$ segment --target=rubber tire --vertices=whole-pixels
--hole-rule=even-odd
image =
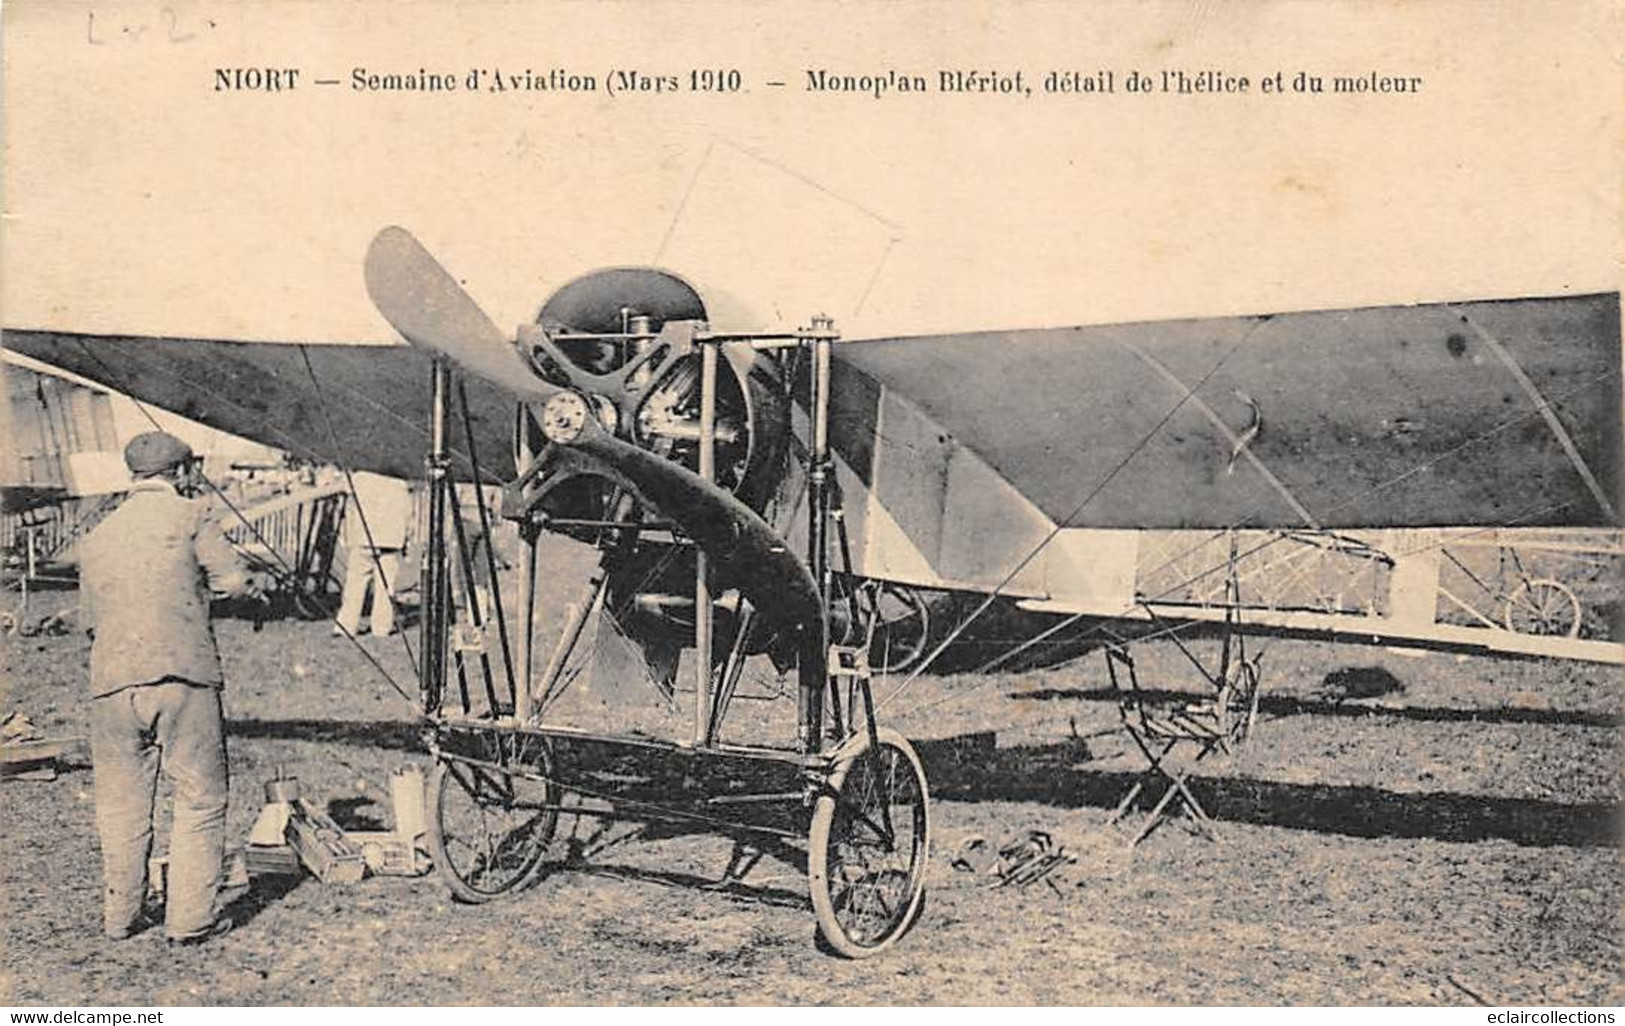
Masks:
[[[918,783],[923,814],[917,855],[910,867],[913,883],[906,911],[881,938],[871,943],[859,943],[848,936],[837,918],[829,888],[828,846],[837,808],[837,798],[853,765],[869,752],[868,737],[862,737],[859,747],[837,765],[830,777],[826,791],[819,796],[815,805],[809,836],[808,872],[811,898],[817,923],[819,942],[835,953],[853,959],[871,957],[891,947],[913,926],[923,906],[930,851],[930,796],[922,763],[911,744],[895,730],[881,728],[876,733],[881,746],[895,748],[903,754]]]
[[[460,877],[446,849],[443,822],[443,802],[448,781],[450,760],[442,759],[437,761],[427,782],[426,837],[437,875],[458,900],[472,904],[481,904],[523,889],[537,878],[545,863],[547,848],[557,827],[558,813],[554,813],[544,831],[545,837],[537,847],[533,857],[509,883],[497,890],[478,890]],[[551,758],[543,748],[544,773],[551,773]],[[556,786],[547,784],[547,798],[556,801]],[[462,787],[454,781],[451,786]]]

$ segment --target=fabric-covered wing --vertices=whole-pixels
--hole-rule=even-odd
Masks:
[[[422,351],[398,345],[304,345],[158,337],[96,336],[32,330],[7,330],[0,342],[7,349],[95,381],[151,405],[301,457],[404,478],[421,476],[429,445],[431,357]],[[514,475],[511,454],[514,399],[490,384],[472,378],[466,385],[477,453],[487,481],[507,480]],[[466,481],[472,473],[461,417],[454,407],[448,438],[455,474]]]
[[[983,533],[1017,521],[1041,538],[1033,508],[1054,525],[1103,528],[1348,527],[1455,525],[1615,525],[1620,451],[1620,310],[1616,294],[876,340],[837,346],[835,448],[906,533],[918,535],[918,520],[938,518],[931,531],[968,537],[954,480],[965,463],[980,463],[1024,498],[1026,509],[1001,512],[986,487],[977,513]]]

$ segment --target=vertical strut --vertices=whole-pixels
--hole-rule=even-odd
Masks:
[[[812,442],[808,478],[808,561],[819,595],[819,614],[807,637],[803,638],[798,678],[799,708],[798,738],[802,751],[809,754],[819,752],[822,742],[822,715],[825,690],[828,686],[828,658],[830,590],[827,529],[830,499],[828,436],[831,342],[826,336],[812,342],[813,371],[810,404]],[[814,318],[813,328],[826,331],[831,326],[827,318]]]
[[[478,630],[483,628],[485,623],[479,604],[473,566],[459,504],[453,502],[451,521],[457,551],[456,570],[448,568],[448,587],[451,582],[450,574],[461,572],[463,580],[463,586],[470,623]],[[479,657],[481,676],[489,708],[493,718],[503,715],[504,711],[496,693],[488,649],[482,641]],[[465,659],[459,647],[457,658],[460,669]],[[487,548],[490,544],[488,535]]]
[[[711,734],[712,641],[714,625],[708,561],[704,551],[696,545],[695,602],[696,696],[694,715],[694,744],[702,747],[709,743]],[[699,345],[701,360],[698,471],[701,479],[709,483],[715,479],[715,420],[717,348],[714,343],[704,342]]]
[[[485,500],[482,469],[475,443],[472,418],[463,378],[457,380],[458,402],[464,429],[464,437],[473,471],[473,480],[481,533],[487,542],[484,546],[485,565],[488,576],[492,609],[480,612],[484,623],[495,621],[513,713],[518,716],[518,687],[513,664],[513,656],[508,635],[507,616],[497,564],[497,539]]]
[[[537,548],[538,534],[526,524],[520,528],[521,549],[517,597],[519,624],[515,647],[516,674],[515,717],[522,723],[529,723],[532,717],[532,661],[534,618],[534,600],[537,564]]]
[[[432,382],[431,446],[424,465],[427,487],[427,542],[423,547],[420,589],[424,608],[420,623],[423,658],[420,685],[420,696],[425,714],[436,715],[445,684],[445,660],[446,642],[443,577],[445,564],[442,493],[447,479],[445,436],[447,413],[447,371],[444,359],[437,356],[433,361]]]
[[[529,723],[532,715],[532,661],[535,587],[538,533],[527,519],[518,524],[521,548],[516,600],[518,621],[515,651],[514,715],[520,723]],[[521,475],[530,470],[535,454],[530,445],[530,415],[527,408],[521,404],[516,415],[515,440],[516,472]],[[500,593],[500,588],[493,573],[493,590]]]

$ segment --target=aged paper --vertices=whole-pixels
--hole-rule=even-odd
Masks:
[[[905,3],[246,2],[13,0],[5,5],[0,322],[7,330],[274,342],[389,343],[398,337],[367,296],[362,261],[380,228],[408,228],[505,331],[530,322],[557,286],[595,268],[659,264],[700,285],[717,328],[789,330],[827,316],[846,339],[1618,292],[1620,276],[1624,9],[1616,0],[1564,4],[1251,0]],[[267,899],[229,944],[241,962],[192,976],[126,946],[99,976],[79,967],[100,958],[92,821],[83,800],[70,820],[80,876],[45,895],[16,884],[11,944],[33,951],[24,971],[0,976],[0,997],[65,1004],[824,1004],[1580,1004],[1618,999],[1617,908],[1617,853],[1596,836],[1618,807],[1614,713],[1541,706],[1519,669],[1502,678],[1476,663],[1443,665],[1467,691],[1489,678],[1500,726],[1574,729],[1580,784],[1496,770],[1501,734],[1421,753],[1387,737],[1336,741],[1364,759],[1347,779],[1315,776],[1317,750],[1274,773],[1242,830],[1268,836],[1265,870],[1232,855],[1210,906],[1195,898],[1217,873],[1194,841],[1161,849],[1143,889],[1117,847],[1099,863],[1106,898],[1084,897],[991,899],[985,933],[970,885],[950,892],[887,964],[850,973],[806,944],[805,878],[791,870],[739,905],[708,892],[728,853],[693,871],[640,867],[634,884],[584,874],[474,927],[428,881],[334,898],[311,883]],[[253,761],[233,792],[233,827],[246,826],[274,760],[307,758],[314,737],[381,776],[416,738],[371,705],[274,710],[281,675],[304,680],[318,661],[277,651],[265,683],[245,684],[232,742]],[[1085,793],[1021,767],[957,779],[942,845],[1032,825],[1034,803],[1064,831],[1103,820],[1115,775]],[[1370,886],[1380,914],[1268,922],[1276,875],[1335,910]],[[548,939],[537,969],[490,952],[536,922],[584,926]],[[1395,729],[1468,720],[1472,702],[1436,687]],[[1463,938],[1488,920],[1532,943],[1510,969]],[[1078,547],[1102,592],[1132,592],[1135,561]],[[378,970],[328,957],[383,938],[415,953]],[[1419,926],[1388,948],[1385,925],[1431,916],[1467,955],[1438,954]],[[1096,744],[1071,723],[1045,742],[1076,763]],[[1296,941],[1250,964],[1239,945],[1290,928]],[[1618,667],[1589,667],[1591,692],[1562,670],[1582,705],[1612,685]],[[1484,803],[1453,757],[1510,784]],[[1300,696],[1279,707],[1347,726],[1349,714]],[[44,919],[85,946],[31,944]],[[1008,725],[922,718],[945,733]],[[322,780],[330,792],[354,784],[346,761]],[[1418,836],[1432,868],[1406,876]],[[1058,951],[1043,947],[1049,929],[1076,930]],[[1564,890],[1568,872],[1582,874],[1588,899]],[[1203,943],[1223,923],[1223,956]],[[1380,775],[1411,756],[1403,782]]]
[[[416,4],[72,5],[20,2],[7,6],[6,324],[226,337],[383,340],[391,336],[359,290],[359,260],[377,227],[398,222],[424,238],[503,324],[527,319],[553,284],[594,266],[659,261],[789,323],[822,309],[850,335],[1121,320],[1603,290],[1616,284],[1620,124],[1615,5],[1461,4],[922,4],[841,6]],[[1213,90],[1247,80],[1247,91],[1168,92],[1165,72]],[[1149,77],[1150,92],[1130,92],[1130,72]],[[942,92],[945,75],[976,91]],[[455,88],[425,92],[430,75]]]

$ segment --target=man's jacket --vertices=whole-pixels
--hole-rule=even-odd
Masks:
[[[81,545],[81,623],[94,633],[91,655],[90,688],[96,698],[127,687],[172,678],[218,687],[224,679],[209,614],[212,593],[243,595],[251,582],[247,569],[202,504],[181,497],[167,481],[138,481],[125,501],[95,528]]]
[[[346,546],[354,550],[369,548],[380,550],[399,550],[405,547],[408,528],[414,512],[414,503],[409,484],[403,480],[358,470],[352,476],[354,491],[351,507],[346,513],[344,539]]]

